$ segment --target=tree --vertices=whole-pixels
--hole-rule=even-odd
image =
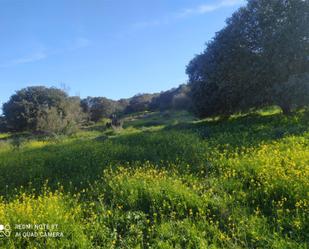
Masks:
[[[41,109],[37,122],[37,130],[57,134],[63,133],[64,134],[71,134],[77,131],[77,130],[82,123],[84,118],[81,111],[80,104],[80,99],[77,97],[70,97],[65,100],[66,107],[63,113],[59,112],[56,107],[50,107]]]
[[[115,113],[119,116],[121,116],[123,114],[125,110],[128,106],[130,101],[128,100],[130,99],[121,99],[117,101],[116,102],[116,108]]]
[[[172,103],[173,109],[178,110],[190,110],[191,108],[191,99],[189,95],[190,89],[188,85],[185,84],[180,86],[173,97]]]
[[[84,112],[88,113],[89,116],[91,121],[97,122],[101,119],[103,118],[107,118],[111,115],[116,112],[116,105],[117,107],[116,101],[108,99],[104,97],[86,97],[88,98],[82,100],[81,103],[82,108]]]
[[[7,123],[5,117],[4,116],[0,116],[0,132],[7,132],[8,131],[7,127]]]
[[[149,109],[153,111],[161,111],[168,110],[172,109],[173,99],[175,92],[174,94],[175,89],[173,89],[166,91],[162,92],[157,96],[152,99],[149,105]]]
[[[201,54],[196,56],[188,65],[187,72],[192,89],[193,106],[196,113],[202,117],[218,115],[229,115],[236,112],[244,111],[272,104],[278,104],[286,113],[292,106],[286,106],[289,101],[284,101],[284,96],[289,96],[288,92],[280,93],[280,102],[275,96],[278,92],[275,86],[288,82],[290,77],[297,76],[309,71],[308,56],[309,49],[308,45],[309,29],[308,10],[309,2],[300,0],[249,0],[246,7],[241,8],[228,19],[226,27],[219,31],[211,42],[207,44],[206,50]],[[305,90],[303,94],[309,94]],[[300,103],[298,100],[293,103]],[[294,87],[298,88],[294,83]]]
[[[248,39],[247,32],[243,32],[243,27],[249,17],[247,9],[241,7],[227,22],[227,26],[216,34],[215,38],[207,44],[207,49],[201,54],[195,57],[188,65],[187,70],[192,89],[192,96],[194,103],[194,109],[197,114],[202,117],[217,115],[225,116],[241,110],[244,111],[249,109],[253,106],[258,106],[266,101],[260,100],[249,94],[261,89],[255,73],[259,65],[260,57]]]
[[[303,74],[293,75],[289,77],[288,81],[281,83],[274,84],[272,89],[274,102],[278,104],[282,109],[284,114],[289,114],[292,108],[295,109],[306,106],[308,106],[309,100],[309,73],[305,73]]]
[[[187,110],[190,108],[191,104],[191,100],[189,96],[189,86],[185,84],[183,84],[179,86],[179,87],[171,89],[167,91],[162,92],[158,95],[154,97],[149,105],[149,109],[153,111],[162,111],[175,109],[180,110]]]
[[[3,113],[7,123],[8,129],[12,131],[49,131],[49,127],[52,128],[51,132],[55,131],[59,132],[64,131],[64,127],[60,124],[67,123],[65,124],[76,122],[77,123],[80,116],[80,112],[79,99],[77,102],[77,98],[71,98],[62,90],[54,88],[49,88],[42,86],[35,87],[27,87],[16,92],[16,94],[12,95],[9,101],[3,105]],[[43,121],[43,120],[45,120],[45,126]]]
[[[130,99],[129,104],[126,108],[124,112],[127,114],[132,113],[145,111],[149,110],[149,106],[152,100],[158,94],[137,94]]]
[[[272,103],[280,106],[284,113],[289,113],[293,107],[292,102],[307,106],[309,102],[305,103],[295,99],[291,102],[292,92],[299,92],[301,86],[302,88],[303,94],[308,96],[309,92],[301,80],[294,81],[295,84],[291,84],[291,79],[301,78],[304,74],[309,72],[309,60],[308,56],[309,52],[309,1],[297,0],[273,0],[269,1],[263,0],[250,0],[247,7],[251,14],[251,26],[256,27],[253,31],[259,30],[256,32],[257,43],[263,57],[264,70],[261,78],[270,85],[270,89],[267,89],[269,97],[274,101]],[[281,91],[277,91],[280,84],[285,91]],[[302,97],[294,94],[294,98]],[[285,87],[288,81],[289,88]],[[275,95],[280,92],[280,97]]]

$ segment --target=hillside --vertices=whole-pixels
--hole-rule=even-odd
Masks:
[[[54,138],[36,137],[25,134],[0,134],[0,224],[59,224],[48,229],[57,239],[40,236],[34,238],[30,234],[38,231],[33,228],[27,229],[29,237],[14,237],[20,229],[11,226],[9,239],[0,239],[0,248],[227,248],[306,248],[309,238],[308,202],[309,182],[309,121],[308,112],[300,112],[286,117],[275,109],[247,115],[233,117],[225,121],[208,119],[198,120],[185,112],[144,113],[126,116],[123,129],[118,130],[106,129],[104,122],[91,126],[70,137],[62,136]]]

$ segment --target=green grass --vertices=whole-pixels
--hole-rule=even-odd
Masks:
[[[9,134],[1,135],[0,152],[0,224],[28,223],[33,224],[43,223],[58,224],[58,229],[64,233],[63,238],[36,238],[16,239],[12,237],[0,240],[0,248],[78,248],[307,248],[309,229],[308,197],[309,189],[309,121],[308,112],[299,112],[286,118],[273,108],[255,114],[235,116],[226,121],[210,120],[197,120],[186,112],[150,113],[126,117],[124,129],[118,131],[108,130],[99,124],[70,137],[50,139],[26,137],[17,148]],[[12,234],[18,231],[13,227]]]

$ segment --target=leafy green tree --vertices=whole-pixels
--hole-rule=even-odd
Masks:
[[[53,134],[71,134],[76,132],[83,122],[85,118],[81,111],[80,104],[80,99],[77,97],[70,97],[65,100],[66,109],[65,107],[65,112],[61,113],[54,107],[50,107],[41,109],[39,116],[37,120],[37,131],[44,131]]]
[[[213,40],[207,44],[207,48],[202,54],[198,55],[189,63],[187,70],[192,88],[192,94],[194,109],[198,115],[203,117],[217,115],[225,116],[236,112],[247,111],[251,109],[273,104],[279,105],[286,114],[292,107],[289,100],[291,96],[288,92],[280,93],[280,97],[276,96],[278,85],[287,83],[291,77],[295,77],[309,71],[309,62],[308,58],[309,50],[308,44],[309,30],[308,10],[309,2],[300,0],[249,0],[246,7],[241,8],[228,19],[226,27],[217,33]],[[295,91],[299,91],[299,87],[304,85],[294,85]],[[303,105],[308,104],[297,100],[293,102]],[[309,95],[305,87],[302,94]],[[295,98],[300,96],[293,94]],[[290,92],[292,86],[290,83]]]
[[[88,98],[82,100],[81,103],[82,108],[84,112],[88,113],[89,116],[91,121],[97,122],[101,119],[103,118],[107,118],[111,115],[116,112],[116,105],[117,107],[116,101],[108,99],[104,97],[86,97]]]
[[[55,88],[49,88],[42,86],[38,86],[34,87],[27,87],[16,92],[16,94],[12,95],[9,101],[3,105],[3,113],[7,123],[8,129],[12,131],[48,131],[54,132],[64,131],[64,124],[73,123],[77,124],[80,117],[80,109],[79,100],[76,98],[71,98],[62,90]]]
[[[124,112],[127,114],[132,113],[145,111],[149,110],[149,107],[152,100],[155,96],[158,96],[155,94],[137,94],[130,99],[129,103]]]
[[[64,101],[67,97],[66,93],[58,89],[54,88],[48,88],[41,86],[36,87],[28,87],[20,90],[16,92],[16,94],[12,95],[9,101],[3,105],[3,113],[7,121],[8,127],[12,130],[16,131],[29,130],[35,130],[37,125],[37,120],[39,116],[41,109],[44,108],[54,107],[61,112],[65,111],[64,110]]]
[[[162,92],[157,96],[154,97],[149,105],[149,109],[153,111],[158,111],[158,110],[162,111],[174,109],[181,110],[187,110],[190,108],[191,104],[191,100],[189,96],[189,86],[185,84],[183,84],[179,86],[179,87],[171,89],[167,91]]]
[[[162,111],[172,109],[172,103],[175,89],[173,89],[166,91],[162,92],[157,96],[152,99],[150,104],[149,105],[149,109],[153,111]]]
[[[173,109],[178,110],[190,110],[191,108],[191,99],[189,95],[190,89],[187,85],[182,85],[177,89],[179,89],[173,97],[172,103]]]
[[[225,116],[241,110],[245,111],[251,107],[259,105],[256,98],[249,94],[261,88],[258,80],[254,76],[260,61],[259,55],[252,49],[250,49],[250,43],[247,39],[247,35],[243,30],[243,26],[249,16],[247,9],[243,8],[234,13],[227,22],[227,26],[216,34],[215,38],[207,44],[207,49],[201,54],[195,57],[190,63],[187,68],[187,72],[192,86],[192,96],[196,113],[202,117],[217,115]]]
[[[282,108],[284,113],[289,114],[291,111],[291,109],[296,109],[301,107],[308,106],[309,102],[309,72],[304,74],[300,74],[291,76],[286,82],[274,84],[272,89],[274,102],[278,104]]]
[[[8,128],[7,130],[7,124],[6,120],[4,116],[0,116],[0,132],[7,132]]]
[[[268,98],[273,100],[273,104],[279,105],[284,113],[289,113],[293,107],[301,105],[308,105],[309,102],[298,101],[297,98],[306,99],[309,93],[305,83],[304,85],[302,80],[306,80],[302,75],[309,72],[309,1],[305,0],[250,0],[247,7],[250,13],[251,39],[255,39],[256,47],[260,52],[263,59],[263,70],[261,73],[261,80],[268,83],[266,84],[272,88],[267,88]],[[303,96],[291,93],[299,92],[302,86]],[[284,92],[278,91],[280,87]],[[276,96],[279,92],[280,96]],[[294,96],[294,100],[290,99]]]
[[[121,116],[121,113],[122,115],[129,104],[130,100],[128,99],[121,99],[117,101],[116,102],[116,109],[115,113],[119,116]]]

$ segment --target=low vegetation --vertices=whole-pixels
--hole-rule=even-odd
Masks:
[[[226,121],[198,120],[184,112],[148,113],[127,117],[123,130],[100,129],[85,130],[69,137],[50,138],[26,136],[18,148],[12,144],[12,134],[1,134],[0,161],[1,172],[0,185],[1,196],[0,207],[0,221],[5,224],[58,224],[57,228],[50,229],[50,232],[62,232],[64,237],[54,238],[46,237],[17,239],[12,237],[0,240],[1,247],[10,248],[94,248],[291,248],[307,248],[309,229],[308,225],[309,157],[309,120],[307,112],[299,112],[286,117],[275,109],[245,116],[235,116]],[[19,230],[12,227],[12,235]]]

